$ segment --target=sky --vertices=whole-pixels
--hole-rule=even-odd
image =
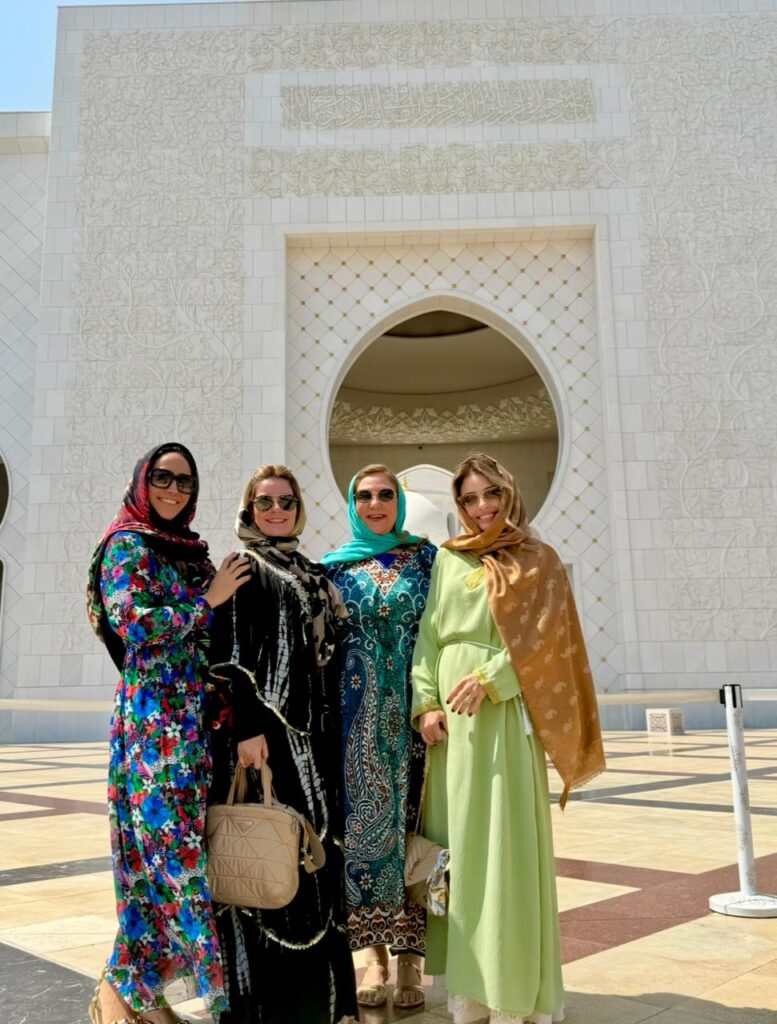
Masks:
[[[0,111],[47,111],[51,109],[52,102],[57,14],[58,4],[53,0],[0,0]],[[115,6],[128,0],[106,0],[105,6]],[[171,2],[169,0],[143,0],[147,3]],[[61,6],[95,6],[91,4],[64,4]],[[207,0],[187,0],[187,2],[207,2]]]

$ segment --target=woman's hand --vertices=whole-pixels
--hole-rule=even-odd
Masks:
[[[242,741],[237,744],[237,755],[238,765],[245,767],[252,767],[259,769],[267,762],[269,756],[267,743],[264,734]]]
[[[419,721],[419,727],[422,737],[428,746],[432,746],[439,742],[447,739],[447,725],[445,712],[438,710],[427,712],[421,715]]]
[[[477,712],[486,694],[485,690],[478,676],[474,674],[470,674],[461,679],[448,696],[446,703],[450,706],[451,710],[457,714],[467,713],[470,717]]]
[[[249,580],[251,572],[250,562],[233,552],[225,558],[203,596],[211,608],[215,608],[231,598],[238,588]]]

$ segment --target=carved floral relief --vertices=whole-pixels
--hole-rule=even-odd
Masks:
[[[532,428],[554,429],[557,424],[556,415],[548,392],[544,388],[535,394],[505,397],[488,404],[465,403],[452,410],[441,410],[430,407],[418,407],[409,412],[386,406],[363,407],[341,400],[335,401],[330,422],[330,444],[359,443],[383,443],[388,435],[394,444],[413,444],[422,436],[428,444],[480,442],[514,439]]]
[[[250,186],[254,194],[273,197],[294,196],[338,196],[485,193],[582,189],[630,183],[627,171],[636,163],[636,155],[630,155],[624,142],[611,140],[549,143],[514,143],[384,146],[349,147],[259,148],[248,150]]]
[[[83,567],[101,529],[114,513],[121,496],[120,484],[144,449],[164,438],[181,438],[194,450],[206,488],[197,524],[213,543],[221,532],[226,545],[233,495],[221,497],[219,481],[231,482],[238,473],[242,402],[243,258],[243,171],[244,67],[242,30],[96,33],[87,38],[83,54],[80,133],[81,170],[77,193],[77,226],[73,296],[74,332],[69,342],[73,376],[66,403],[67,437],[63,469],[67,473],[61,527],[68,556]],[[61,651],[93,653],[94,643],[80,613],[60,636]],[[74,587],[72,575],[63,569],[58,583]]]

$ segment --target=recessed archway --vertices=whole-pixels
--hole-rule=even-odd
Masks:
[[[408,310],[408,316],[392,323],[364,346],[348,367],[335,394],[329,418],[329,450],[333,474],[341,493],[345,494],[350,476],[368,462],[383,462],[398,470],[423,463],[450,473],[465,454],[484,449],[504,463],[516,475],[532,518],[540,510],[553,482],[559,455],[559,424],[555,406],[545,380],[530,356],[503,333],[470,305],[467,314],[451,308]]]
[[[10,503],[10,482],[7,465],[0,453],[0,527],[1,529]],[[1,550],[0,552],[0,633],[2,626],[2,618],[4,599],[4,575],[5,567]]]
[[[580,611],[601,684],[607,686],[617,674],[609,659],[617,641],[608,625],[618,616],[613,600],[606,461],[601,458],[605,428],[602,411],[593,243],[584,229],[542,237],[536,232],[444,232],[408,236],[306,237],[287,249],[287,334],[285,456],[296,471],[310,508],[304,547],[316,559],[348,538],[346,503],[334,475],[330,453],[330,428],[335,401],[350,370],[376,340],[417,315],[441,309],[463,315],[497,331],[532,363],[547,390],[556,416],[558,453],[552,485],[532,524],[572,568],[581,597]],[[410,459],[396,459],[396,470],[431,461],[415,448]]]
[[[8,508],[10,497],[10,484],[7,466],[1,454],[0,455],[0,528],[2,525]]]

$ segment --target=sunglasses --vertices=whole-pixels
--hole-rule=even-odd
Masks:
[[[456,499],[458,504],[465,509],[470,509],[476,507],[482,499],[487,502],[500,502],[503,492],[502,488],[496,486],[487,489],[480,494],[470,493]]]
[[[197,489],[197,477],[190,474],[175,474],[170,470],[159,468],[155,468],[149,473],[148,480],[150,484],[161,489],[169,489],[174,480],[178,490],[181,494],[191,494]]]
[[[387,503],[392,501],[396,496],[395,490],[388,488],[383,488],[376,492],[372,492],[368,490],[362,490],[356,491],[354,496],[357,503],[366,504],[372,501],[373,497],[377,497],[381,503]]]
[[[266,512],[275,506],[284,511],[288,511],[299,505],[299,498],[292,495],[285,495],[278,497],[273,497],[266,495],[261,495],[254,498],[250,503],[255,509],[261,512]]]

